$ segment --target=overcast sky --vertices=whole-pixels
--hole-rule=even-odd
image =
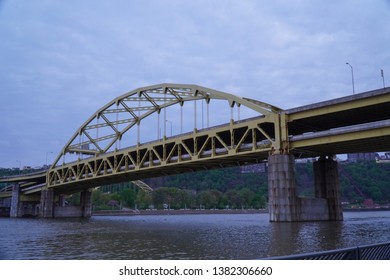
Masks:
[[[81,124],[97,110],[112,99],[136,88],[165,82],[195,84],[263,101],[285,109],[352,94],[351,69],[346,63],[353,65],[356,93],[383,87],[380,70],[384,69],[386,83],[390,84],[390,0],[261,1],[239,0],[234,1],[220,0],[172,0],[156,1],[138,0],[83,1],[75,0],[59,1],[0,0],[0,167],[39,166],[52,161]]]

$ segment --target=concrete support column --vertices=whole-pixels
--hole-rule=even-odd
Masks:
[[[335,221],[339,221],[343,220],[343,215],[340,198],[339,186],[338,163],[330,157],[321,157],[318,161],[313,163],[314,174],[315,194],[315,198],[323,198],[327,199],[328,203],[329,216],[329,220]]]
[[[65,205],[65,196],[62,194],[60,194],[58,200],[58,204],[60,207],[64,207]]]
[[[20,187],[18,183],[15,183],[12,187],[12,196],[11,200],[10,217],[12,218],[19,217],[19,213],[20,195]]]
[[[39,216],[42,218],[50,218],[54,217],[54,193],[52,189],[48,189],[46,190],[42,190],[41,192],[40,211]]]
[[[295,170],[295,160],[293,155],[278,154],[269,156],[268,161],[268,180],[270,221],[275,222],[293,222],[299,220],[299,202],[296,193]]]
[[[85,190],[80,193],[80,199],[81,213],[82,217],[91,217],[92,213],[92,192],[89,190]]]

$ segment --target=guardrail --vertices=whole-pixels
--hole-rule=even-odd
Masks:
[[[382,244],[367,245],[361,246],[342,249],[326,251],[316,253],[300,254],[287,256],[275,257],[269,259],[274,260],[390,260],[390,243],[380,243]]]

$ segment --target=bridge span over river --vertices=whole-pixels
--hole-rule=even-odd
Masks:
[[[120,96],[103,106],[84,122],[64,146],[48,170],[33,174],[2,178],[0,182],[9,182],[9,187],[0,191],[0,199],[11,199],[10,217],[18,217],[28,213],[42,217],[91,216],[91,190],[96,187],[117,182],[134,181],[142,186],[142,179],[173,174],[257,163],[268,162],[269,199],[270,221],[343,220],[339,193],[338,170],[334,155],[348,153],[390,151],[390,88],[379,89],[285,110],[263,102],[195,85],[175,84],[160,84],[136,89]],[[301,198],[296,195],[294,163],[296,158],[306,158],[319,157],[313,164],[315,179],[315,198]],[[220,115],[209,117],[218,110],[211,109],[214,102],[219,108],[226,107],[231,117],[223,120],[219,125],[210,125],[210,121],[218,119]],[[64,206],[64,195],[81,192],[80,207]],[[240,119],[243,111],[252,113],[251,117]]]

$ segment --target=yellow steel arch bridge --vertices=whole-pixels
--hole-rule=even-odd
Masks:
[[[275,141],[275,135],[279,134],[278,127],[281,109],[266,103],[195,85],[171,84],[160,84],[134,90],[116,98],[98,110],[80,127],[63,148],[48,172],[47,179],[47,187],[64,188],[70,191],[74,188],[97,185],[126,180],[137,180],[150,177],[203,169],[235,165],[250,162],[256,162],[267,157],[271,149],[280,149],[280,143]],[[188,102],[196,106],[196,101],[202,101],[207,105],[214,100],[223,100],[228,108],[245,107],[255,112],[258,117],[254,120],[245,122],[233,121],[233,117],[224,124],[212,128],[198,129],[194,127],[193,131],[182,133],[183,119],[191,118],[196,119],[196,108],[192,110],[194,116],[183,115],[183,108]],[[160,138],[157,131],[156,140],[145,143],[141,143],[141,126],[147,123],[148,119],[156,119],[159,126],[158,131],[163,127],[164,133]],[[180,107],[175,117],[180,119],[181,134],[167,136],[167,127],[166,110],[176,105]],[[131,135],[136,140],[136,144],[122,149],[122,141],[127,135]],[[77,156],[76,160],[68,162],[66,159]],[[259,154],[253,155],[254,151]]]
[[[48,170],[35,174],[0,179],[0,182],[15,182],[19,184],[21,195],[26,199],[44,199],[38,197],[43,190],[50,190],[57,194],[68,194],[115,182],[133,181],[143,188],[149,188],[142,183],[142,179],[186,172],[255,163],[268,160],[271,155],[286,155],[296,157],[330,157],[335,154],[390,151],[390,88],[384,88],[285,110],[263,102],[195,85],[177,84],[159,84],[133,90],[114,99],[99,109],[85,122],[80,126],[61,150]],[[291,180],[278,187],[273,183],[285,180],[284,175],[292,171],[291,167],[283,167],[280,174],[271,177],[270,185],[274,185],[273,190],[277,196],[284,184],[293,184]],[[295,210],[285,218],[281,217],[278,212],[279,206],[274,206],[275,220],[304,220],[308,217],[298,218]],[[337,188],[337,182],[320,182],[318,185],[334,185],[330,191],[321,186],[318,194],[333,193]],[[222,108],[230,109],[230,117],[215,115]],[[0,191],[0,198],[12,195],[10,188]],[[281,166],[291,166],[291,159],[283,158]],[[252,112],[251,117],[246,116],[241,120],[240,111]],[[217,125],[208,123],[216,119],[221,119]],[[303,204],[294,198],[291,203],[298,205]],[[334,205],[339,204],[336,198],[326,198],[334,201]],[[285,206],[290,210],[298,206]],[[217,103],[216,109],[210,105]],[[234,108],[238,112],[234,118]],[[280,164],[268,162],[274,166]],[[317,177],[324,179],[327,175]],[[295,189],[293,185],[287,189]],[[189,123],[193,123],[191,130]],[[294,197],[294,193],[288,195]]]
[[[150,190],[141,180],[148,177],[169,175],[183,172],[254,163],[264,160],[272,150],[281,150],[281,142],[276,140],[281,133],[279,127],[282,110],[275,106],[259,101],[196,85],[164,83],[135,89],[112,100],[99,109],[79,127],[62,149],[48,170],[32,174],[0,179],[4,182],[19,182],[25,195],[37,194],[43,189],[54,189],[58,192],[69,193],[121,181],[132,181],[139,187]],[[230,118],[222,118],[222,124],[211,127],[208,119],[206,127],[197,124],[197,118],[209,117],[209,104],[219,100],[218,107],[230,108]],[[142,128],[149,125],[157,120],[157,133],[143,141]],[[251,120],[240,120],[239,111],[244,107],[256,116]],[[176,125],[180,127],[180,133],[172,136],[172,119],[176,119]],[[10,188],[6,188],[0,193],[0,197],[11,196]],[[167,111],[170,107],[176,109],[171,116],[171,120],[167,120]],[[238,109],[238,116],[234,122],[233,108]],[[167,132],[168,123],[171,129],[170,136]],[[194,123],[192,129],[188,129],[190,122]],[[154,134],[149,130],[143,134]],[[133,141],[125,141],[126,137]],[[204,103],[207,108],[203,111]]]

